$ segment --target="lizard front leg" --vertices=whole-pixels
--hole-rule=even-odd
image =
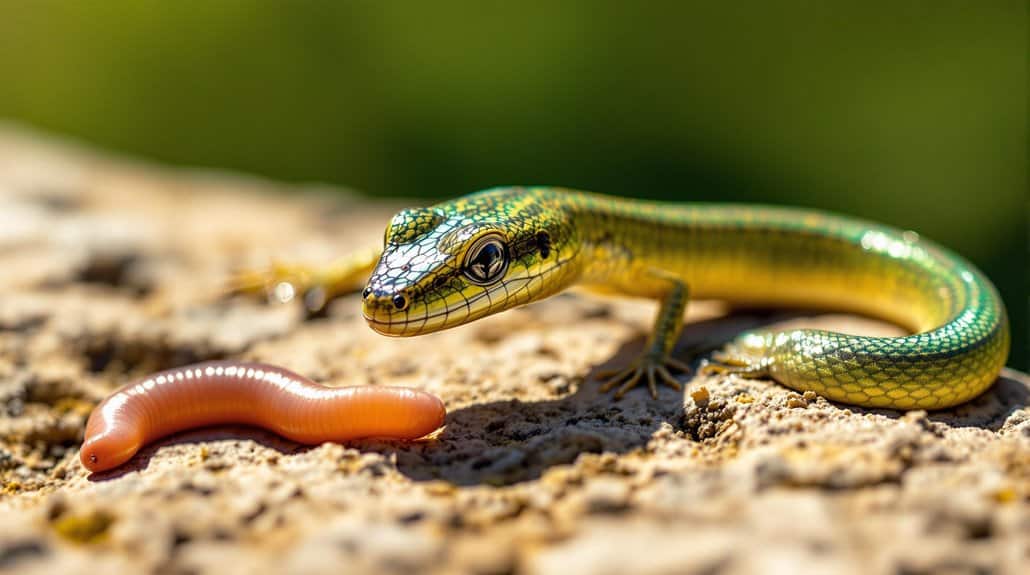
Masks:
[[[661,300],[653,329],[647,341],[644,352],[626,368],[598,375],[606,380],[599,390],[603,393],[621,384],[615,394],[615,398],[620,398],[642,380],[646,380],[650,392],[653,398],[657,398],[657,382],[659,381],[677,390],[683,388],[669,370],[670,368],[686,373],[690,371],[689,365],[669,356],[677,340],[683,324],[683,318],[688,299],[688,289],[685,283],[678,278],[662,272],[651,272],[668,286]]]
[[[381,254],[381,249],[375,248],[356,252],[324,266],[275,262],[266,269],[242,269],[230,278],[227,292],[236,293],[265,295],[271,300],[284,303],[295,299],[298,295],[303,297],[306,307],[311,311],[318,311],[331,300],[343,294],[358,291],[364,287]]]

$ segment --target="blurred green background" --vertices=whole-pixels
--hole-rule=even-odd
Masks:
[[[617,194],[679,200],[755,201],[807,205],[868,217],[920,231],[970,257],[1000,286],[1015,324],[1011,365],[1027,368],[1027,159],[1027,2],[1020,1],[739,2],[728,3],[568,1],[532,2],[154,2],[141,0],[0,2],[0,116],[171,163],[238,169],[287,180],[334,182],[376,195],[442,198],[504,183],[555,184]]]

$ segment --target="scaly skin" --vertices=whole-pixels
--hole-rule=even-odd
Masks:
[[[645,379],[654,395],[657,381],[680,387],[667,368],[685,369],[686,365],[668,356],[679,333],[688,296],[720,299],[748,305],[799,306],[852,311],[889,319],[914,333],[904,337],[865,337],[818,330],[745,333],[726,347],[706,369],[756,377],[768,376],[798,391],[813,391],[832,400],[868,407],[939,409],[964,402],[983,392],[996,378],[1008,355],[1009,337],[1005,308],[991,282],[965,259],[914,234],[866,221],[816,211],[766,206],[721,204],[674,204],[632,200],[553,188],[496,188],[426,208],[405,210],[395,216],[387,229],[383,253],[372,271],[363,295],[364,315],[373,330],[391,336],[413,336],[455,326],[581,285],[604,291],[658,299],[661,303],[654,330],[640,359],[604,384],[603,390],[621,384],[618,396]],[[367,263],[331,273],[350,281],[370,271]],[[322,283],[328,294],[344,290],[339,285]],[[490,264],[477,266],[478,274],[468,272],[474,262]],[[484,242],[495,244],[488,252],[479,251]]]

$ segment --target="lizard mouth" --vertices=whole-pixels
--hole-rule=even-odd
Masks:
[[[419,299],[410,302],[402,309],[375,298],[368,298],[363,301],[363,317],[373,330],[383,335],[402,337],[419,335],[457,326],[492,313],[506,309],[491,290],[484,290],[473,295],[456,297],[447,302],[442,299],[431,299],[436,305],[428,305]]]
[[[399,337],[414,336],[450,328],[535,300],[545,274],[532,274],[526,269],[513,272],[510,268],[506,277],[489,286],[471,286],[463,291],[428,291],[414,290],[391,293],[367,291],[363,300],[363,317],[373,330],[383,335]],[[415,293],[420,294],[406,299],[402,307],[392,300],[398,293]]]
[[[401,311],[389,310],[378,307],[363,306],[363,316],[368,325],[375,331],[383,335],[398,337],[414,336],[432,332],[463,323],[469,320],[468,309],[463,306],[458,309],[442,309],[431,313],[425,306],[415,306],[421,308],[422,312],[414,311],[410,308]]]

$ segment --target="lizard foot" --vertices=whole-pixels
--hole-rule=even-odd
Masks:
[[[669,368],[685,373],[692,371],[686,363],[667,356],[659,357],[649,354],[639,356],[630,366],[621,369],[605,370],[597,374],[600,378],[605,380],[599,390],[604,393],[621,384],[614,396],[617,399],[633,388],[645,378],[652,398],[657,398],[657,383],[660,381],[676,390],[682,390],[682,384],[670,373]]]
[[[285,303],[302,297],[308,312],[320,313],[329,301],[343,294],[360,290],[365,284],[372,269],[378,260],[380,251],[374,248],[355,252],[334,262],[322,265],[288,264],[275,261],[266,269],[246,269],[238,271],[230,278],[225,291],[230,294],[264,295],[270,302]]]
[[[732,374],[751,379],[763,378],[769,375],[768,362],[760,353],[759,348],[753,348],[730,342],[723,350],[712,352],[710,360],[705,360],[699,371],[703,374]]]
[[[242,294],[246,295],[265,296],[270,302],[281,303],[287,303],[293,300],[300,294],[305,294],[315,288],[315,273],[309,268],[303,266],[289,265],[279,262],[273,262],[268,268],[260,269],[243,269],[236,272],[229,278],[225,290],[228,295]]]

